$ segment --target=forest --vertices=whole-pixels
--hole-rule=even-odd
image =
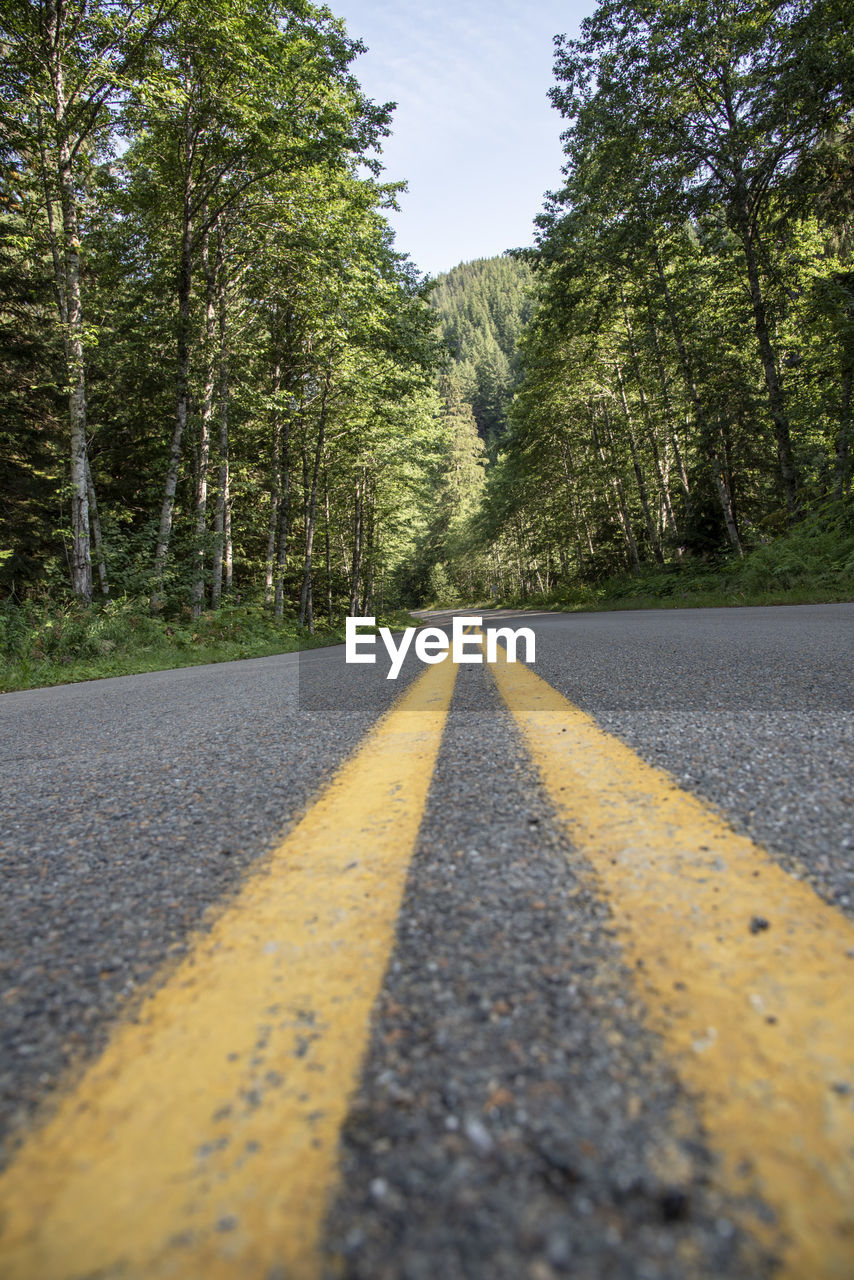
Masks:
[[[297,0],[4,0],[0,22],[0,524],[0,623],[5,653],[40,657],[85,644],[103,658],[124,626],[200,644],[254,618],[307,638],[352,616],[439,602],[579,600],[598,584],[646,580],[664,597],[694,572],[725,566],[749,588],[770,546],[785,543],[789,574],[764,566],[781,588],[827,570],[831,590],[854,581],[852,378],[854,374],[854,41],[844,0],[690,2],[601,1],[576,40],[556,35],[551,99],[564,124],[565,166],[536,221],[534,245],[460,266],[431,282],[396,245],[386,216],[402,188],[380,166],[394,106],[367,99],[352,70],[362,46],[328,10]]]
[[[390,109],[365,98],[349,67],[362,47],[326,9],[258,0],[220,0],[216,3],[49,0],[39,5],[15,0],[4,5],[2,57],[2,389],[2,587],[13,599],[71,593],[80,601],[145,597],[152,614],[214,611],[229,600],[261,601],[276,618],[294,615],[311,632],[315,619],[380,608],[438,439],[433,372],[437,355],[434,321],[418,271],[395,249],[385,216],[397,189],[379,180],[378,149],[389,128]]]
[[[532,280],[517,353],[502,386],[500,413],[484,414],[483,374],[497,364],[480,355],[481,381],[471,379],[472,352],[463,350],[456,364],[490,458],[474,508],[438,575],[458,597],[582,599],[584,586],[624,578],[624,592],[637,595],[639,576],[665,596],[708,567],[729,565],[730,577],[748,590],[827,578],[827,588],[849,594],[854,586],[852,375],[854,371],[854,31],[846,5],[812,0],[792,5],[739,2],[655,4],[602,0],[576,40],[557,37],[552,102],[565,123],[563,181],[537,219],[536,246],[512,255]],[[472,301],[467,313],[447,285],[466,286],[457,272],[441,287],[454,341],[462,315],[486,334],[476,317],[488,294],[469,285]]]

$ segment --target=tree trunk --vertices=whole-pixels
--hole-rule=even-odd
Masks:
[[[367,516],[364,522],[367,551],[367,571],[364,576],[365,582],[361,611],[362,616],[374,616],[374,599],[376,536],[375,515],[375,482],[372,478],[371,483],[366,483],[367,497]]]
[[[327,613],[330,626],[334,626],[333,591],[332,585],[330,511],[328,479],[326,468],[324,468],[325,549],[326,592],[327,596]]]
[[[311,476],[310,493],[307,511],[304,572],[301,594],[299,619],[300,625],[307,625],[310,633],[314,632],[312,592],[312,566],[313,544],[316,521],[317,489],[324,447],[328,397],[331,380],[331,371],[327,370],[321,402],[316,445]]]
[[[836,500],[841,500],[846,492],[849,478],[849,459],[851,443],[852,419],[852,374],[854,374],[854,367],[848,365],[842,372],[840,425],[836,448],[833,495]]]
[[[357,616],[359,597],[362,545],[362,527],[363,505],[362,478],[357,479],[354,506],[354,546],[352,562],[349,612],[349,616]]]
[[[222,596],[224,564],[226,568],[226,592],[231,592],[231,567],[232,563],[230,522],[231,506],[229,452],[229,366],[227,296],[222,237],[218,239],[218,293],[217,302],[219,337],[219,460],[217,494],[214,519],[214,542],[212,571],[211,602],[214,609],[219,608]]]
[[[268,526],[267,549],[265,577],[265,603],[268,607],[273,602],[276,540],[281,484],[280,464],[281,444],[281,415],[278,400],[281,389],[281,363],[278,347],[278,340],[275,332],[271,332],[272,367],[271,374],[273,405],[271,416],[272,438],[271,453],[270,512]],[[271,330],[275,330],[275,319],[271,325]]]
[[[232,532],[232,496],[227,486],[224,515],[224,591],[227,597],[231,597],[233,593],[233,555]]]
[[[283,619],[284,605],[284,578],[287,564],[290,508],[290,438],[291,424],[290,413],[284,415],[281,430],[281,463],[276,568],[274,603],[274,615],[277,620]]]
[[[343,530],[339,528],[339,544],[342,557],[342,562],[345,576],[350,582],[350,568],[347,547],[344,535]]]
[[[651,513],[647,487],[640,463],[622,372],[618,361],[615,365],[622,401],[633,467],[635,473],[638,491],[647,531],[656,561],[660,566],[665,563],[656,526]]]
[[[92,597],[92,577],[88,488],[86,474],[86,411],[85,360],[83,342],[83,313],[80,284],[80,248],[72,141],[68,133],[63,59],[65,14],[55,0],[46,0],[41,18],[43,47],[53,91],[54,136],[56,144],[55,174],[62,220],[63,246],[61,261],[53,222],[53,205],[46,170],[46,155],[42,144],[43,178],[54,262],[55,290],[63,328],[67,383],[69,393],[70,493],[72,543],[69,567],[72,590],[79,599],[89,602]]]
[[[195,510],[194,577],[191,596],[193,617],[199,617],[204,603],[205,549],[207,490],[215,375],[214,345],[216,333],[217,271],[221,266],[219,250],[214,265],[210,262],[209,235],[206,231],[202,246],[202,265],[206,287],[205,318],[205,376],[202,401]]]
[[[493,560],[494,590],[493,594],[498,595],[503,593],[503,570],[499,547],[494,542],[490,548]]]
[[[176,399],[175,418],[170,447],[170,453],[165,480],[153,570],[153,585],[150,602],[152,612],[162,607],[162,587],[172,528],[175,500],[188,407],[190,358],[190,312],[192,281],[193,230],[190,207],[189,168],[185,192],[178,288]]]
[[[86,410],[85,361],[83,343],[83,315],[80,285],[80,247],[78,235],[76,200],[70,150],[67,140],[60,142],[58,173],[65,245],[64,260],[65,298],[67,314],[66,343],[69,395],[72,550],[71,557],[71,584],[75,595],[88,602],[92,599],[92,578],[88,494],[86,475]]]
[[[645,435],[648,443],[658,484],[658,489],[667,527],[674,545],[678,542],[678,533],[670,493],[661,459],[657,432],[654,424],[645,392],[641,370],[641,366],[633,329],[622,285],[619,285],[625,326],[640,403]],[[623,391],[624,403],[626,398]]]
[[[685,383],[688,390],[697,420],[702,444],[708,449],[713,477],[729,540],[740,557],[744,554],[737,528],[729,493],[724,482],[720,458],[711,439],[710,427],[694,376],[692,363],[683,339],[679,322],[664,272],[659,251],[656,244],[655,253],[658,276],[662,289],[674,339],[682,366]]]
[[[575,471],[574,464],[568,443],[564,440],[561,452],[561,458],[568,491],[571,510],[572,514],[579,576],[583,578],[586,573],[586,565],[584,549],[581,533],[582,523],[587,535],[587,539],[592,548],[586,518],[580,508],[580,504],[576,493],[570,468]],[[567,568],[564,564],[565,555],[562,544],[560,548],[561,563],[566,574]]]
[[[87,464],[86,422],[87,406],[83,334],[84,326],[80,282],[80,249],[76,186],[81,180],[81,167],[76,162],[84,142],[106,125],[110,110],[105,104],[113,84],[109,57],[103,63],[89,43],[80,64],[75,49],[86,13],[86,4],[69,5],[65,0],[47,0],[32,6],[37,34],[29,49],[38,64],[37,80],[31,85],[31,103],[36,107],[38,138],[57,305],[63,330],[69,403],[72,548],[69,564],[72,588],[77,597],[88,602],[92,596],[92,572],[90,534],[90,504],[96,512],[91,474]],[[47,151],[43,130],[43,109],[53,111],[52,141],[55,147],[55,168],[48,179]],[[152,21],[134,51],[137,56],[158,34],[166,15],[165,11]],[[62,218],[64,247],[60,255],[54,215],[54,194],[58,195]],[[70,57],[76,87],[66,99],[65,58]],[[76,106],[75,133],[69,131],[69,101]],[[98,552],[102,589],[107,590],[103,555]],[[49,99],[49,106],[38,100],[43,96]]]
[[[664,407],[669,439],[686,503],[690,504],[690,485],[676,428],[676,421],[669,390],[669,381],[660,342],[658,331],[653,314],[651,301],[647,292],[646,302],[648,325],[653,343],[661,388],[662,400]]]
[[[593,430],[594,444],[598,451],[605,473],[610,479],[617,502],[618,517],[623,533],[631,565],[635,572],[640,572],[641,565],[637,546],[625,497],[625,492],[622,480],[617,471],[611,435],[608,429],[608,437],[613,465],[609,464],[595,424],[595,416],[591,416]],[[607,411],[604,406],[606,430],[608,427],[607,418]]]
[[[758,261],[755,251],[749,211],[745,195],[739,194],[736,199],[735,214],[745,259],[756,333],[759,345],[777,448],[779,470],[790,520],[796,517],[799,507],[798,480],[791,442],[789,425],[784,403],[783,390],[778,374],[776,357],[770,337]]]
[[[98,509],[96,493],[87,452],[85,463],[87,487],[91,526],[95,547],[95,556],[102,596],[109,597],[109,586]]]
[[[520,595],[522,599],[526,599],[528,594],[526,573],[523,567],[523,547],[520,526],[520,519],[517,515],[514,525],[516,556],[517,578]]]
[[[63,336],[63,342],[68,380],[71,386],[74,360],[70,339],[69,314],[67,303],[67,283],[65,267],[60,253],[56,227],[54,208],[47,168],[47,160],[41,120],[41,108],[38,113],[39,140],[42,180],[53,268],[54,295]],[[84,457],[88,513],[96,549],[96,558],[101,590],[105,598],[110,594],[95,489],[88,458],[88,449],[85,449]],[[85,381],[83,391],[83,424],[85,448]],[[76,205],[72,204],[72,217],[76,225]],[[78,303],[80,303],[79,290],[79,267],[78,263]],[[72,454],[75,441],[72,433]],[[90,566],[90,595],[91,599],[91,570]],[[86,598],[85,591],[81,598]]]
[[[72,386],[72,371],[74,364],[67,300],[67,283],[65,267],[60,253],[55,220],[54,205],[47,169],[47,159],[42,126],[41,107],[37,111],[41,173],[53,267],[54,296],[62,332],[68,382]],[[85,455],[85,476],[89,517],[96,548],[96,557],[101,591],[105,597],[110,595],[94,484],[86,450]],[[72,478],[74,474],[73,458],[76,441],[73,429],[71,435],[72,457]],[[83,389],[83,429],[85,446],[85,379]],[[72,217],[76,224],[76,208],[72,197]],[[74,584],[74,556],[72,555],[72,587]],[[77,275],[79,304],[79,262]],[[91,570],[90,566],[90,595],[91,599]],[[87,598],[84,590],[80,598]],[[57,82],[61,87],[61,78]],[[72,516],[75,509],[72,505]]]
[[[53,196],[51,190],[51,181],[48,175],[47,153],[42,122],[41,106],[37,106],[37,114],[42,184],[48,225],[48,237],[52,255],[54,284],[54,295],[63,335],[63,341],[66,346],[66,360],[68,359],[67,344],[67,319],[68,315],[65,297],[65,279],[64,268],[60,252],[56,225]]]

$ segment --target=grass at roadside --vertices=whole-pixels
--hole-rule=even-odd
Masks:
[[[804,587],[758,591],[745,591],[725,586],[690,584],[675,591],[662,592],[657,581],[644,591],[644,576],[624,590],[625,582],[616,583],[617,590],[600,595],[593,589],[574,600],[572,592],[556,592],[537,601],[535,606],[561,611],[603,611],[785,605],[854,601],[854,584],[834,589],[823,587]]]
[[[666,569],[646,570],[643,574],[603,583],[594,590],[593,599],[578,601],[581,608],[627,609],[632,608],[697,607],[815,603],[854,600],[854,503],[828,503],[788,531],[749,550],[743,559],[732,555],[720,563],[703,566],[671,566]],[[569,594],[564,604],[555,601],[558,607],[572,608],[575,603]]]
[[[715,607],[836,602],[854,600],[854,505],[830,504],[806,517],[801,523],[777,537],[752,548],[743,558],[731,556],[721,562],[704,565],[669,566],[665,569],[647,569],[639,575],[606,581],[591,588],[582,588],[577,597],[572,589],[554,593],[553,608],[613,609]]]
[[[6,604],[0,607],[0,692],[5,692],[158,670],[273,655],[344,642],[344,628],[319,622],[313,635],[291,618],[277,622],[260,606],[228,606],[193,619],[188,613],[177,618],[152,617],[142,601],[122,599],[86,608],[72,602],[61,607]],[[378,623],[395,627],[411,625],[415,621],[403,612],[379,618]]]
[[[73,602],[51,607],[44,603],[0,603],[0,692],[171,668],[271,655],[344,642],[344,629],[319,622],[312,636],[292,618],[277,622],[259,605],[230,605],[193,619],[188,608],[176,617],[151,616],[145,601],[123,598],[86,608]],[[542,596],[513,596],[476,602],[474,607],[546,608],[562,611],[590,611],[816,603],[854,600],[854,500],[827,504],[781,535],[753,547],[743,559],[732,556],[704,563],[695,560],[594,583],[565,584]],[[406,612],[379,617],[378,622],[399,629],[419,622]],[[471,603],[451,598],[433,603],[442,608],[472,607]]]

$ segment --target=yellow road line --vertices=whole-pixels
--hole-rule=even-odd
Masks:
[[[0,1274],[12,1280],[69,1280],[73,1277],[271,1280],[275,1275],[300,1280],[317,1275],[317,1239],[327,1198],[335,1179],[337,1138],[366,1048],[370,1013],[387,964],[408,865],[420,825],[457,671],[450,660],[427,670],[380,723],[288,837],[163,986],[144,1003],[137,1021],[120,1026],[103,1054],[50,1121],[30,1138],[0,1181]]]
[[[632,964],[654,1028],[662,1036],[688,1089],[693,1092],[728,1186],[738,1194],[758,1193],[778,1219],[773,1228],[751,1215],[749,1225],[759,1237],[782,1251],[784,1275],[796,1280],[852,1280],[854,1266],[854,926],[806,886],[788,875],[755,843],[739,835],[700,800],[681,790],[667,774],[649,765],[524,666],[500,661],[492,670],[500,690],[524,736],[553,805],[575,848],[588,858],[610,903],[625,953]]]

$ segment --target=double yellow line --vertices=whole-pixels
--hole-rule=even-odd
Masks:
[[[408,864],[417,838],[457,672],[448,660],[427,670],[378,725],[294,830],[130,1023],[120,1026],[105,1052],[0,1179],[0,1275],[11,1280],[70,1280],[74,1277],[262,1280],[273,1273],[311,1280],[320,1272],[318,1245],[324,1210],[335,1180],[337,1139],[366,1049],[370,1015],[390,952]],[[651,1023],[696,1099],[730,1189],[760,1196],[777,1216],[776,1225],[749,1224],[784,1255],[787,1276],[820,1280],[854,1275],[854,1109],[854,1015],[848,993],[854,968],[854,928],[706,807],[609,735],[521,664],[499,663],[493,674],[539,768],[554,808],[612,905],[627,957],[633,961]]]

